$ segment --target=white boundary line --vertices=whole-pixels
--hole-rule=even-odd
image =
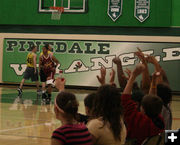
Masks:
[[[38,124],[29,126],[25,126],[16,128],[8,129],[0,130],[0,133],[4,132],[17,130],[22,129],[35,127],[47,124],[45,123],[41,123],[43,124]]]

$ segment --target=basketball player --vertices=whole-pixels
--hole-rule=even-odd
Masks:
[[[42,85],[42,91],[43,97],[45,95],[46,89],[46,80],[45,79],[41,79],[42,77],[41,76],[45,73],[41,72],[43,71],[42,68],[39,67],[40,78]],[[53,55],[52,48],[50,45],[51,44],[45,44],[44,48],[45,47],[48,48],[48,54]],[[40,58],[43,54],[43,53],[42,51],[40,54]],[[40,67],[40,64],[39,65]],[[56,66],[55,65],[55,67],[56,67]],[[44,98],[45,98],[46,97],[44,97]]]
[[[39,90],[38,72],[36,65],[37,54],[36,56],[37,48],[37,46],[32,46],[32,51],[28,53],[27,58],[27,67],[24,73],[24,76],[22,80],[18,89],[18,93],[20,93],[17,95],[22,95],[22,88],[25,81],[25,80],[29,80],[31,77],[32,82],[34,82],[35,80],[37,88],[37,93],[41,92]]]
[[[39,66],[40,76],[42,84],[42,100],[46,102],[46,104],[49,104],[51,100],[52,85],[54,80],[54,77],[56,69],[55,66],[56,66],[60,63],[59,62],[51,53],[48,53],[49,49],[48,45],[45,45],[43,48],[43,54],[40,56],[39,61]],[[45,87],[47,83],[47,86],[48,84],[47,94],[46,96],[46,91]]]
[[[45,44],[45,47],[49,48],[48,49],[48,54],[49,54],[53,55],[52,48],[50,44]],[[43,54],[43,52],[41,52],[40,55],[41,57]]]

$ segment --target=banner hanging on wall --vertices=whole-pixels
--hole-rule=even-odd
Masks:
[[[122,14],[122,10],[123,0],[108,0],[108,12],[107,12],[110,18],[115,22],[121,15]]]
[[[167,73],[170,84],[173,90],[180,91],[180,76],[179,78],[180,70],[180,43],[154,42],[127,42],[115,41],[83,40],[60,40],[30,39],[26,39],[8,38],[4,39],[3,62],[3,77],[2,75],[3,82],[20,82],[23,76],[23,74],[26,68],[26,57],[32,45],[36,45],[38,49],[37,55],[39,55],[43,46],[48,43],[52,45],[54,54],[60,62],[60,66],[59,66],[56,71],[58,75],[59,69],[63,70],[63,74],[67,81],[66,82],[67,85],[84,86],[100,86],[96,78],[96,75],[99,75],[99,71],[102,65],[107,69],[107,77],[109,77],[109,73],[112,68],[116,69],[116,68],[112,61],[114,57],[118,57],[122,60],[122,65],[131,69],[135,67],[135,63],[136,64],[140,62],[134,54],[137,50],[137,47],[141,48],[144,53],[151,55],[156,56],[156,58]],[[149,69],[151,73],[155,70],[152,65],[149,65]],[[117,82],[117,78],[116,76],[116,84]]]
[[[149,16],[150,12],[150,0],[135,0],[135,4],[134,13],[135,18],[141,22],[141,23],[145,21]]]

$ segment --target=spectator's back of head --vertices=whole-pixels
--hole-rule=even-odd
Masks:
[[[139,103],[140,105],[142,100],[144,96],[144,95],[143,91],[140,89],[136,89],[132,91],[132,98],[134,101]]]
[[[142,100],[142,104],[141,102],[143,108],[146,115],[151,118],[154,118],[159,117],[157,116],[161,113],[163,104],[162,100],[158,96],[152,95],[145,95]]]
[[[87,95],[84,100],[84,104],[86,109],[86,113],[88,116],[92,116],[91,112],[92,114],[92,111],[93,105],[95,97],[96,97],[96,93],[92,93],[88,95]]]
[[[102,117],[104,124],[107,123],[109,123],[113,134],[115,139],[118,140],[120,140],[121,132],[122,128],[122,124],[120,124],[123,112],[121,105],[121,95],[119,91],[116,87],[109,85],[104,85],[99,88],[97,92],[97,96],[95,97],[93,111],[93,115],[98,118],[98,117]]]
[[[55,101],[56,107],[57,107],[64,111],[65,114],[63,115],[67,116],[71,116],[75,118],[77,114],[78,108],[79,105],[77,100],[76,99],[75,95],[71,93],[67,92],[62,92],[60,93],[59,93]]]
[[[172,100],[172,92],[168,84],[164,83],[160,83],[162,84],[158,84],[157,87],[157,94],[162,100],[164,105],[167,106]]]
[[[142,90],[140,89],[134,89],[132,92],[132,100],[134,100],[135,101],[137,105],[137,109],[139,110],[141,105],[141,102],[144,96],[144,94]]]

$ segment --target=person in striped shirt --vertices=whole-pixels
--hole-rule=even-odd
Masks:
[[[92,137],[84,123],[79,123],[76,121],[76,117],[78,109],[78,105],[79,105],[74,94],[68,92],[62,91],[64,88],[65,80],[63,79],[58,78],[57,80],[56,78],[56,87],[61,91],[57,96],[55,100],[54,106],[54,110],[56,115],[56,118],[61,121],[62,125],[53,132],[52,136],[51,145],[92,145]]]

